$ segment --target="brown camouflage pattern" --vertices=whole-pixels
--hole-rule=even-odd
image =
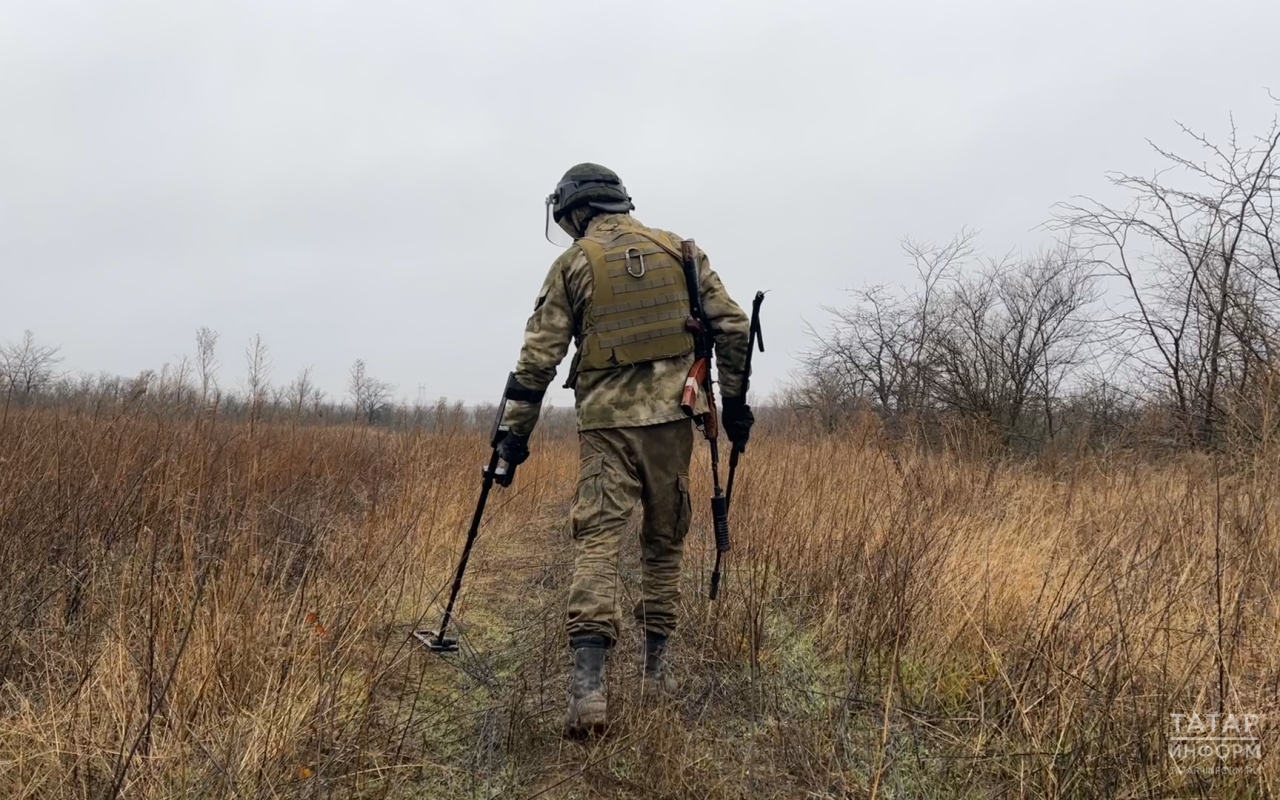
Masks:
[[[579,431],[654,425],[685,418],[678,404],[693,355],[688,355],[608,370],[589,371],[578,374],[574,385]],[[526,326],[525,340],[514,372],[521,384],[536,391],[550,387],[571,343],[581,340],[592,295],[592,269],[580,248],[575,243],[552,264]],[[699,278],[703,302],[714,333],[717,376],[722,396],[740,396],[749,339],[749,318],[727,293],[718,275],[712,270],[706,254],[699,250]],[[515,433],[527,435],[536,427],[540,405],[515,400],[509,404],[505,419]],[[595,217],[588,225],[588,234],[606,233],[625,223],[638,224],[629,214],[608,214]]]

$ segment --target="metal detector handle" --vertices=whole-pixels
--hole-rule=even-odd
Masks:
[[[759,351],[764,352],[765,350],[759,312],[765,297],[765,291],[757,291],[753,299],[750,332],[752,337],[758,345]]]
[[[490,439],[494,452],[489,464],[483,468],[483,474],[487,477],[492,477],[494,483],[505,488],[512,485],[517,467],[498,457],[497,450],[502,441],[510,434],[510,427],[503,424],[506,409],[513,390],[519,392],[522,388],[516,378],[515,373],[511,372],[508,376],[495,416]]]
[[[509,487],[513,482],[518,465],[511,464],[501,458],[498,454],[498,446],[509,432],[508,428],[500,425],[498,437],[493,446],[494,448],[490,464],[483,467],[483,472],[486,477],[492,477],[493,482],[502,487]]]
[[[760,352],[764,352],[763,334],[760,319],[760,309],[765,297],[765,291],[757,291],[753,299],[750,321],[748,351],[746,355],[743,374],[742,395],[745,399],[749,392],[753,355],[757,347]],[[732,457],[743,451],[743,447],[735,443],[732,450]]]

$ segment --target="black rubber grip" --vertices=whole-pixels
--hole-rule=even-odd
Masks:
[[[727,552],[730,548],[729,528],[727,516],[728,510],[727,498],[723,496],[712,497],[712,509],[716,548],[718,552]]]

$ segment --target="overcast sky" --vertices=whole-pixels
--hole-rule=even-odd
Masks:
[[[1180,146],[1175,120],[1220,137],[1232,112],[1244,132],[1259,132],[1277,110],[1266,89],[1280,90],[1280,1],[844,2],[660,2],[628,3],[252,0],[113,2],[108,0],[0,2],[0,340],[15,340],[25,328],[62,347],[67,369],[133,374],[192,353],[198,325],[219,330],[223,385],[239,383],[246,341],[261,333],[282,383],[308,364],[328,392],[343,394],[348,367],[358,357],[403,395],[492,401],[517,356],[524,324],[556,249],[541,239],[542,201],[568,165],[591,159],[619,171],[636,202],[638,220],[698,239],[733,296],[746,308],[756,288],[772,290],[764,308],[768,353],[757,357],[756,388],[769,390],[785,379],[806,342],[802,323],[824,321],[818,305],[839,301],[842,288],[903,278],[902,236],[940,240],[969,225],[991,253],[1039,247],[1054,201],[1104,192],[1104,170],[1148,172],[1157,165],[1144,139]]]

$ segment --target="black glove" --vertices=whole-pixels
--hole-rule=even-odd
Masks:
[[[509,431],[498,445],[498,453],[500,458],[513,467],[523,463],[529,456],[528,435],[519,435]]]
[[[745,452],[745,447],[748,441],[751,428],[754,423],[754,416],[744,397],[725,397],[723,401],[722,425],[728,437],[739,452]]]

